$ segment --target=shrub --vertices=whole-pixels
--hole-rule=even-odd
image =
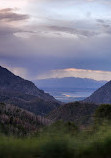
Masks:
[[[95,121],[101,123],[105,121],[111,121],[111,104],[101,104],[103,105],[99,106],[94,115]]]

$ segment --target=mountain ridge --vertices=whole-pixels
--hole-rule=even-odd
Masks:
[[[49,87],[54,88],[52,87],[57,88],[59,87],[60,88],[66,87],[64,88],[98,88],[105,84],[107,82],[105,81],[97,81],[92,79],[86,78],[70,77],[65,77],[63,78],[55,78],[45,79],[33,81],[34,83],[38,85],[38,87],[42,88],[46,87],[51,88]]]
[[[60,102],[56,100],[53,96],[51,96],[47,93],[46,93],[42,90],[38,89],[35,85],[35,84],[30,81],[23,79],[20,77],[15,75],[11,72],[5,68],[1,67],[0,68],[0,102],[8,103],[9,104],[13,104],[30,111],[36,113],[34,114],[44,115],[46,114],[55,108],[60,105]]]
[[[90,102],[94,103],[101,104],[106,104],[104,103],[108,104],[106,103],[110,104],[111,102],[111,81],[108,82],[104,85],[98,89],[90,96],[84,100],[83,101],[83,102],[87,102],[92,103]]]
[[[47,101],[48,97],[51,97],[51,99],[54,99],[54,97],[49,95],[48,93],[44,93],[44,91],[37,88],[34,83],[28,80],[27,80],[15,75],[7,69],[0,66],[0,89],[1,89],[5,90],[5,88],[8,90],[12,90],[13,88],[13,91],[18,91],[16,92],[21,91],[19,92],[27,94],[37,96],[43,99],[44,98],[45,100],[45,97]]]

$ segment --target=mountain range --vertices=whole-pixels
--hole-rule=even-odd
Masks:
[[[92,79],[84,78],[67,77],[66,77],[64,78],[58,78],[44,79],[33,81],[38,87],[42,88],[46,87],[44,88],[98,88],[105,84],[107,82],[105,81],[97,81]]]

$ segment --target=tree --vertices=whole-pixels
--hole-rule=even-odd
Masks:
[[[97,122],[99,122],[97,121],[102,122],[106,120],[107,121],[111,121],[111,104],[103,104],[99,106],[96,111],[94,115],[95,121]]]

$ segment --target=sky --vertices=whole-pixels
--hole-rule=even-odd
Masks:
[[[111,78],[111,0],[16,0],[0,0],[0,65],[6,67],[14,73],[26,79],[33,80],[49,78],[76,77],[85,78],[89,78],[97,80],[105,80],[109,81]]]

